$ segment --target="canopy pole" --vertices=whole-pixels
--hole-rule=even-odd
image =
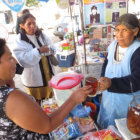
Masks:
[[[72,16],[72,11],[71,7],[70,0],[69,1],[69,5],[70,13],[72,24],[72,36],[74,43],[75,54],[75,58],[74,63],[76,63],[76,53],[77,55],[76,44],[75,39],[74,28]]]
[[[80,4],[79,2],[80,7],[79,5],[80,11],[81,22],[82,24],[81,23],[82,28],[82,32],[84,41],[84,52],[85,62],[86,67],[87,65],[86,52],[86,47],[84,34],[85,29],[84,31],[84,25],[83,12],[83,0],[80,0]]]

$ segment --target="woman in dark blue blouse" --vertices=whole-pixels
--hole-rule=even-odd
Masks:
[[[126,118],[127,114],[128,105],[131,101],[133,97],[132,94],[133,91],[135,95],[139,94],[140,96],[140,42],[136,39],[140,37],[140,27],[139,22],[136,16],[132,14],[123,14],[117,21],[115,27],[115,35],[116,39],[109,45],[108,50],[108,54],[103,65],[102,70],[100,81],[100,90],[103,91],[101,105],[97,121],[99,125],[103,128],[107,128],[110,124],[115,126],[115,119]]]

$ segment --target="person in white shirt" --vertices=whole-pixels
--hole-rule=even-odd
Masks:
[[[15,41],[15,46],[13,46],[12,50],[14,54],[16,59],[19,63],[20,65],[24,67],[24,70],[21,76],[21,79],[23,83],[26,87],[29,94],[33,96],[38,100],[40,101],[41,99],[46,98],[52,97],[52,91],[50,87],[48,86],[48,82],[51,78],[54,73],[51,62],[50,63],[49,55],[55,52],[54,46],[51,41],[42,31],[37,28],[36,21],[35,17],[31,14],[24,14],[20,19],[20,30]]]

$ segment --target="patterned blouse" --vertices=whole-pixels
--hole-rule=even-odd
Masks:
[[[45,135],[29,131],[22,128],[17,125],[11,120],[6,116],[5,111],[5,106],[7,98],[9,94],[12,90],[15,90],[12,88],[10,88],[6,86],[2,86],[4,87],[0,87],[0,140],[49,140],[49,138],[48,134]]]

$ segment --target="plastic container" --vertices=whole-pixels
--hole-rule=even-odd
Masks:
[[[57,53],[57,59],[59,62],[59,67],[71,67],[73,64],[75,57],[74,51],[66,51],[65,49],[65,51]]]
[[[81,139],[82,140],[124,140],[120,133],[118,131],[114,126],[110,126],[106,129],[104,129],[94,132],[90,132],[84,135]]]
[[[94,51],[93,50],[93,46],[92,46],[89,48],[90,52]]]
[[[96,110],[96,105],[95,104],[90,102],[86,102],[86,106],[89,106],[91,109],[90,115],[92,119],[94,117]]]
[[[100,107],[100,100],[99,102],[100,95],[95,96],[97,97],[93,97],[93,101],[96,106],[96,113],[98,116],[98,114]]]
[[[69,43],[63,43],[62,46],[62,50],[70,50],[70,46]]]
[[[82,74],[80,74],[72,72],[71,73],[69,72],[64,72],[60,73],[56,75],[49,81],[49,85],[53,88],[55,98],[58,105],[59,106],[61,106],[69,97],[76,88],[80,87],[81,80],[84,78]]]
[[[130,131],[135,134],[140,136],[140,95],[135,95],[137,96],[134,96],[132,101],[131,102],[128,107],[127,120],[127,126]]]

